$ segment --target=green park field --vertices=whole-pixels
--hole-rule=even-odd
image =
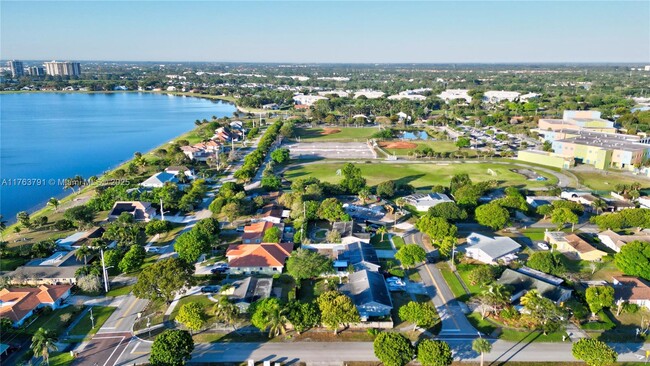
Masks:
[[[296,134],[301,140],[313,142],[316,141],[364,141],[369,138],[380,129],[376,128],[361,127],[359,128],[351,127],[338,127],[336,128],[301,128],[296,130]]]
[[[411,184],[417,189],[429,189],[436,185],[448,185],[452,176],[458,174],[467,173],[474,182],[492,180],[496,180],[500,186],[544,187],[549,184],[557,184],[557,178],[547,173],[539,171],[537,172],[548,179],[544,181],[529,181],[524,176],[510,171],[508,165],[489,163],[471,163],[449,164],[421,163],[416,164],[384,163],[362,163],[356,164],[361,170],[362,174],[366,179],[368,185],[373,186],[387,180],[393,180],[400,184]],[[286,179],[291,180],[302,177],[314,177],[326,182],[337,183],[343,178],[336,175],[337,170],[341,169],[345,163],[319,163],[292,164],[285,171],[284,175]],[[488,168],[495,172],[496,176],[489,174]]]

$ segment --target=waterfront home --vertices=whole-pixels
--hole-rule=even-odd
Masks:
[[[9,288],[0,289],[0,318],[6,318],[10,320],[14,327],[19,327],[38,309],[45,307],[49,307],[53,310],[59,308],[64,300],[70,296],[72,285],[41,285],[37,287]]]
[[[211,158],[216,158],[216,155],[221,151],[222,147],[222,143],[212,140],[208,140],[210,141],[202,142],[189,146],[181,146],[180,149],[189,159],[197,161],[206,161]]]
[[[182,173],[189,179],[194,179],[195,177],[194,172],[190,169],[185,166],[170,166],[163,170],[167,173],[175,175],[173,176],[177,176],[181,173]]]
[[[215,130],[215,133],[211,140],[215,140],[225,142],[240,141],[243,136],[241,130],[232,130],[227,127],[220,127]]]
[[[507,268],[497,281],[497,283],[508,286],[512,289],[511,301],[514,305],[519,303],[519,299],[529,291],[535,289],[542,296],[553,301],[556,305],[571,298],[572,290],[560,286],[555,282],[547,280],[523,271],[514,270]]]
[[[602,257],[607,255],[607,253],[597,249],[591,245],[586,241],[575,234],[568,234],[560,231],[552,232],[545,232],[544,240],[560,252],[571,259],[577,260],[594,261],[600,261]]]
[[[84,258],[76,259],[74,251],[57,251],[47,258],[40,258],[34,259],[10,272],[5,275],[12,284],[27,284],[31,285],[52,284],[76,284],[76,271],[80,268],[84,266]],[[87,258],[89,261],[92,257]]]
[[[154,174],[141,183],[140,182],[140,186],[147,188],[158,188],[162,187],[167,183],[178,183],[177,175],[162,171],[164,172],[159,172]]]
[[[515,241],[509,237],[493,236],[492,237],[476,233],[471,233],[467,238],[467,246],[465,250],[467,257],[474,259],[483,263],[496,265],[501,262],[505,264],[509,263],[516,258],[516,253],[521,250],[521,246]]]
[[[650,310],[650,284],[641,278],[629,276],[614,276],[613,281],[615,293],[614,292],[615,301],[620,300],[643,307]]]
[[[112,221],[117,219],[122,213],[126,212],[133,216],[136,221],[142,221],[147,222],[152,219],[156,212],[155,208],[149,202],[135,201],[116,201],[108,215],[108,221]]]
[[[230,245],[227,250],[226,255],[228,260],[229,272],[232,274],[250,274],[254,273],[271,275],[282,273],[286,260],[290,255],[293,250],[293,244],[289,243],[262,243],[260,244],[242,244]]]
[[[57,247],[62,249],[69,250],[77,249],[83,245],[90,245],[92,239],[101,238],[105,230],[101,227],[94,227],[90,229],[85,231],[75,233],[65,238],[59,239],[56,242]]]
[[[598,234],[598,238],[600,239],[601,243],[616,252],[620,252],[621,248],[628,243],[634,241],[650,242],[650,230],[641,230],[629,235],[623,234],[619,234],[613,231],[608,229]]]
[[[393,306],[389,290],[383,275],[374,271],[365,269],[353,273],[348,276],[348,282],[339,288],[341,292],[351,298],[357,309],[362,321],[366,321],[371,317],[389,317]]]

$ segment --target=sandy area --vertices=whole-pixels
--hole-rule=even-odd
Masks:
[[[419,145],[411,142],[397,141],[395,142],[379,142],[379,146],[383,148],[396,149],[410,149],[415,148]]]

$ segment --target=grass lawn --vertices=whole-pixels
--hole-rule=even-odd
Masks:
[[[317,297],[328,289],[326,281],[327,279],[323,278],[319,278],[315,280],[306,280],[302,281],[302,285],[297,291],[297,298],[302,301],[306,302],[310,302],[316,299]]]
[[[361,169],[362,175],[370,186],[376,185],[383,181],[392,180],[399,184],[411,184],[417,189],[427,190],[436,185],[448,186],[452,176],[456,174],[467,173],[474,182],[491,180],[496,180],[500,186],[509,186],[513,185],[531,188],[536,187],[543,187],[549,184],[557,184],[557,178],[543,172],[537,172],[546,177],[548,181],[528,181],[524,176],[510,171],[507,165],[488,163],[465,163],[451,164],[419,163],[415,164],[393,163],[366,163],[355,165]],[[336,176],[336,171],[342,168],[344,163],[319,163],[315,163],[290,165],[284,173],[285,179],[292,180],[301,177],[312,177],[331,183],[339,183],[343,176]],[[497,172],[496,177],[489,174],[487,169]]]
[[[70,354],[70,352],[60,352],[62,353],[57,353],[50,355],[49,360],[49,366],[66,366],[71,365],[74,359]]]
[[[106,296],[113,297],[117,296],[126,295],[130,293],[132,291],[133,285],[126,285],[128,286],[123,286],[112,288],[107,294],[106,292]]]
[[[153,244],[153,245],[158,246],[164,246],[171,243],[176,237],[180,231],[182,231],[184,227],[185,229],[185,224],[172,223],[172,230],[166,233],[160,235],[158,241]]]
[[[487,335],[491,334],[498,328],[500,328],[500,333],[498,338],[503,340],[515,342],[562,342],[562,336],[566,334],[565,332],[560,332],[550,333],[546,335],[538,331],[521,331],[516,329],[503,327],[487,319],[482,319],[481,314],[477,312],[473,312],[467,316],[468,319],[473,326],[478,330]]]
[[[456,298],[463,298],[467,296],[465,291],[458,279],[451,270],[446,262],[440,262],[435,265],[441,270],[441,272],[450,289]]]
[[[69,322],[64,322],[65,318],[69,317],[69,321],[72,321],[77,314],[82,310],[74,306],[68,306],[66,307],[55,310],[48,314],[42,314],[38,316],[38,318],[25,329],[25,333],[31,334],[35,333],[41,327],[49,331],[57,334],[65,329]]]
[[[522,235],[523,235],[534,241],[542,241],[544,238],[545,233],[545,229],[543,228],[527,228],[529,229],[522,230],[520,231]]]
[[[395,236],[392,237],[393,244],[394,244],[397,250],[398,250],[403,246],[405,245],[405,242],[403,238],[395,235]]]
[[[417,269],[409,269],[408,272],[408,277],[410,281],[415,282],[421,282],[422,280],[420,275]]]
[[[211,310],[215,302],[211,301],[206,295],[194,295],[188,296],[180,299],[177,305],[170,315],[170,321],[173,321],[178,314],[181,307],[185,304],[192,302],[196,302],[203,306],[207,314],[212,314]],[[208,323],[212,322],[214,316],[212,315],[207,318]]]
[[[306,129],[302,128],[296,129],[296,135],[300,137],[301,140],[307,140],[311,142],[316,141],[354,141],[365,140],[380,130],[378,128],[370,127],[363,127],[359,128],[349,127],[335,127],[331,129],[341,130],[340,132],[329,134],[323,134],[324,128],[308,128]]]
[[[375,249],[384,250],[391,250],[392,248],[389,238],[389,235],[387,234],[384,235],[384,239],[382,242],[381,238],[381,234],[378,234],[371,237],[370,242],[374,247]]]
[[[0,258],[0,271],[12,271],[16,269],[18,267],[24,265],[27,261],[28,263],[29,259],[20,257],[15,257],[13,258]]]
[[[457,265],[457,271],[463,280],[463,281],[472,294],[472,295],[480,293],[484,288],[478,285],[471,285],[471,281],[469,279],[469,275],[471,271],[480,265],[475,265],[462,263]]]
[[[612,191],[617,184],[631,184],[637,182],[641,184],[641,189],[650,188],[650,182],[642,178],[637,178],[611,171],[596,172],[572,171],[583,185],[585,185],[594,190],[603,191]]]
[[[83,336],[92,335],[96,333],[110,316],[116,308],[112,307],[97,306],[92,308],[93,314],[95,327],[91,329],[92,323],[90,317],[90,312],[87,312],[83,317],[77,324],[70,332],[71,335],[81,335]]]

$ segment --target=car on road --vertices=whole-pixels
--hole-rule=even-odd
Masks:
[[[203,293],[214,293],[219,291],[219,286],[209,285],[211,286],[203,286],[200,291]]]

